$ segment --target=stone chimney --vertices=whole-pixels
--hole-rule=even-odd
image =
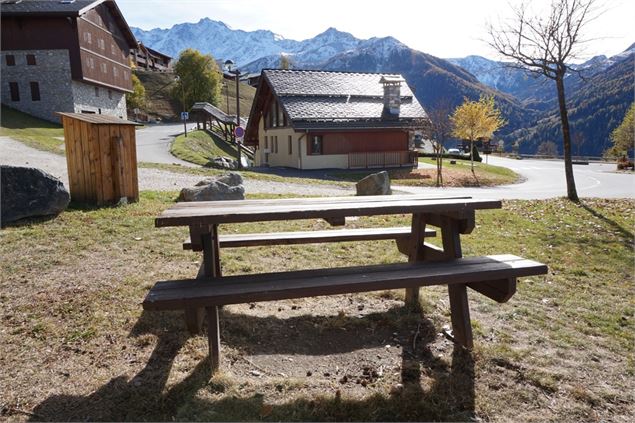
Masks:
[[[399,119],[401,100],[400,88],[401,83],[406,81],[399,75],[388,75],[386,76],[382,76],[379,83],[383,84],[384,91],[383,100],[384,105],[382,115],[383,119]]]

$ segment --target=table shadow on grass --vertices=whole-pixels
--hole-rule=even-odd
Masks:
[[[197,396],[200,389],[215,390],[210,382],[209,360],[203,360],[180,382],[166,390],[166,384],[173,362],[188,339],[180,313],[144,312],[129,335],[135,337],[150,333],[158,336],[157,344],[144,368],[129,380],[124,376],[117,376],[87,396],[52,395],[33,409],[32,421],[93,420],[113,421],[166,420],[261,420],[276,421],[283,420],[306,421],[329,420],[419,421],[425,420],[460,421],[473,420],[475,416],[474,383],[474,365],[471,353],[460,346],[454,346],[451,365],[436,357],[429,348],[436,336],[436,330],[428,319],[415,315],[420,331],[416,352],[405,346],[401,352],[401,382],[404,388],[387,394],[370,394],[360,399],[354,399],[321,393],[296,399],[280,404],[267,404],[267,416],[261,415],[266,397],[258,393],[247,396],[224,396],[217,400]],[[256,317],[230,313],[224,310],[221,317],[223,345],[259,354],[269,353],[307,354],[307,345],[269,341],[287,335],[294,335],[290,326],[311,328],[312,332],[303,335],[310,342],[318,342],[314,337],[319,330],[314,327],[316,316],[304,315],[288,319],[280,319],[273,317]],[[361,318],[354,316],[316,317],[328,326],[337,318],[337,328],[321,330],[320,337],[326,337],[342,328],[357,332],[357,336],[347,336],[351,344],[331,347],[327,344],[321,346],[323,355],[354,350],[383,342],[372,331],[364,330],[378,323],[391,327],[408,313],[402,306],[385,312],[370,314]],[[256,346],[256,341],[231,333],[251,323],[266,330],[257,337],[268,341]],[[425,390],[422,386],[422,373],[431,381]]]

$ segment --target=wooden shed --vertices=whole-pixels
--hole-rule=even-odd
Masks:
[[[108,115],[70,113],[59,113],[64,128],[65,148],[71,197],[73,201],[99,205],[116,203],[124,198],[129,202],[135,202],[139,199],[135,129],[139,124]]]

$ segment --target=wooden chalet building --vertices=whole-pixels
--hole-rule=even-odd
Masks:
[[[114,0],[2,0],[0,4],[1,26],[1,93],[2,103],[35,116],[52,121],[60,122],[55,112],[95,113],[127,118],[125,93],[132,92],[130,50],[138,45],[136,40]]]
[[[168,71],[172,57],[159,52],[144,45],[143,43],[139,42],[137,48],[132,50],[131,51],[137,68],[149,71],[164,72]]]
[[[302,169],[395,167],[416,165],[417,156],[414,147],[414,132],[427,131],[430,120],[401,75],[389,74],[265,69],[262,73],[249,117],[245,138],[245,144],[255,147],[255,166],[281,166]]]

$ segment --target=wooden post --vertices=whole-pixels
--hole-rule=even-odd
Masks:
[[[424,238],[426,223],[424,215],[416,212],[412,217],[409,251],[409,262],[414,262],[423,261],[424,243]],[[407,306],[417,310],[421,308],[419,297],[419,287],[414,288],[407,288],[405,295],[405,302]]]
[[[219,238],[218,235],[218,225],[209,225],[206,231],[201,234],[201,240],[203,247],[203,277],[221,277]],[[208,340],[211,370],[214,372],[219,368],[220,360],[220,329],[218,316],[219,311],[217,306],[206,308],[208,319]]]
[[[472,333],[466,284],[450,284],[448,287],[451,313],[451,317],[454,339],[460,344],[469,349],[473,348],[473,335]],[[448,216],[441,217],[441,224],[443,248],[446,259],[461,258],[462,254],[460,239],[461,222]]]

